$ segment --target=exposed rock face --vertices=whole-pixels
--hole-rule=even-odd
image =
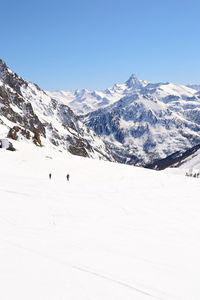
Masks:
[[[83,142],[85,141],[79,139],[75,137],[71,138],[73,137],[68,136],[67,139],[67,140],[69,143],[69,147],[68,149],[70,153],[81,156],[87,157],[89,156],[86,150],[87,148],[88,152],[93,151],[92,148],[87,141]]]
[[[21,86],[23,85],[27,86],[27,82],[21,78],[15,73],[10,70],[4,62],[0,59],[0,78],[4,83],[5,84],[10,87],[20,95],[21,95]]]
[[[34,136],[33,139],[34,143],[38,146],[42,146],[41,139],[40,138],[40,134],[38,132],[34,132]]]
[[[8,128],[8,137],[15,140],[22,138],[32,141],[38,146],[49,143],[56,147],[70,152],[73,154],[88,157],[98,157],[114,161],[114,158],[104,142],[89,129],[77,118],[69,107],[60,101],[53,99],[49,96],[36,85],[26,81],[18,76],[10,70],[2,60],[0,60],[0,124],[2,124]]]
[[[158,170],[163,170],[169,167],[178,167],[185,163],[186,161],[191,159],[195,156],[196,152],[200,149],[200,144],[197,145],[185,151],[178,151],[163,159],[157,160],[156,160],[152,163],[145,166],[147,168]]]
[[[0,117],[1,115],[5,117],[10,121],[16,124],[18,124],[29,130],[33,132],[37,131],[42,135],[45,137],[45,127],[34,112],[31,103],[28,102],[21,96],[8,86],[7,85],[4,85],[0,86]]]
[[[25,129],[21,128],[17,126],[12,127],[14,128],[10,128],[8,135],[8,137],[14,140],[17,140],[19,136],[19,134],[20,134],[25,137],[25,138],[29,140],[31,136],[30,131],[28,131]]]
[[[9,130],[8,137],[14,140],[17,140],[18,138],[18,134],[17,133],[19,132],[20,128],[17,126],[15,126]]]

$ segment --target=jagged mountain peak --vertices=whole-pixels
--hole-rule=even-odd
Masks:
[[[21,95],[21,86],[26,85],[27,87],[27,82],[20,77],[9,68],[8,67],[6,63],[1,59],[0,60],[0,79],[2,83],[8,86]]]
[[[12,71],[2,59],[0,59],[0,79],[4,79],[6,75],[9,76],[7,75],[12,75],[17,76],[17,74]]]
[[[10,74],[13,73],[7,66],[5,62],[1,59],[0,60],[0,79],[3,80],[4,80],[6,76],[10,73]]]
[[[145,81],[139,80],[136,75],[136,74],[133,73],[125,83],[125,84],[128,88],[139,89],[143,87],[147,84]]]
[[[7,67],[7,66],[5,62],[0,58],[0,67],[8,68]]]
[[[134,74],[131,74],[131,75],[127,81],[125,82],[126,84],[127,85],[131,87],[133,85],[141,83],[139,82],[141,81],[137,78],[136,74],[132,73]]]

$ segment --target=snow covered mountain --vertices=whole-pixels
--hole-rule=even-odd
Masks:
[[[36,145],[50,145],[63,151],[64,149],[74,154],[91,157],[97,157],[128,164],[141,165],[139,166],[154,165],[159,160],[178,152],[182,153],[195,146],[200,144],[200,92],[189,87],[170,83],[150,83],[138,79],[134,74],[123,84],[116,84],[112,87],[102,91],[77,90],[73,92],[44,92],[38,86],[19,77],[8,68],[4,62],[0,60],[0,147],[6,147],[13,150],[12,143],[4,140],[8,137],[15,140],[24,139],[33,141]],[[80,114],[78,118],[71,109]]]
[[[102,136],[105,141],[112,144],[111,148],[116,155],[116,159],[122,162],[133,164],[146,164],[158,159],[163,158],[179,150],[185,150],[200,143],[200,98],[198,93],[194,90],[184,86],[180,86],[170,83],[162,84],[164,83],[152,84],[143,84],[135,90],[132,89],[132,94],[124,97],[110,105],[82,116],[81,119],[85,124],[93,129],[97,134]]]
[[[84,123],[93,129],[97,134],[102,136],[106,141],[116,145],[117,155],[121,156],[121,160],[126,163],[143,165],[165,157],[177,151],[188,149],[200,143],[200,95],[194,90],[184,86],[180,86],[170,83],[162,84],[164,83],[152,84],[149,83],[136,91],[131,95],[125,97],[106,107],[87,114],[81,117]]]
[[[151,163],[155,160],[164,158],[178,151],[184,151],[200,143],[200,94],[197,90],[197,86],[190,87],[171,83],[150,83],[137,79],[136,75],[132,75],[124,84],[116,84],[112,87],[102,91],[77,90],[72,92],[49,92],[50,95],[67,103],[76,113],[80,114],[80,118],[85,124],[91,128],[107,142],[117,161],[132,164],[143,165]]]
[[[26,81],[10,70],[2,60],[0,60],[0,139],[4,141],[0,143],[2,148],[5,145],[5,138],[16,140],[24,139],[28,142],[33,141],[37,146],[48,145],[56,147],[61,151],[66,150],[74,154],[89,157],[95,157],[104,158],[108,160],[113,160],[111,153],[106,147],[105,143],[91,130],[82,123],[67,105],[50,97],[35,84]],[[11,145],[10,141],[7,145]]]
[[[123,97],[132,94],[136,91],[147,85],[148,82],[137,79],[136,75],[132,74],[130,78],[123,84],[116,84],[112,87],[108,88],[104,91],[100,91],[94,90],[95,91],[85,89],[81,90],[69,91],[46,92],[49,96],[57,100],[61,100],[65,103],[70,106],[73,111],[77,114],[81,115],[110,105],[119,100]]]

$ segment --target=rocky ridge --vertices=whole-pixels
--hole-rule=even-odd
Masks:
[[[31,140],[38,146],[42,146],[47,144],[53,147],[58,147],[59,151],[66,150],[73,154],[88,157],[96,157],[108,160],[114,161],[114,160],[110,151],[105,144],[95,133],[82,123],[69,107],[62,102],[50,97],[35,84],[26,81],[10,70],[4,62],[0,59],[0,132],[1,138],[7,138],[16,140],[23,139]]]

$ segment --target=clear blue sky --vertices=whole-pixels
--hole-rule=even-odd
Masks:
[[[0,57],[19,75],[26,79],[36,83],[43,89],[56,90],[62,89],[69,90],[78,88],[103,89],[117,82],[125,82],[131,74],[135,73],[139,79],[145,79],[152,82],[165,81],[170,81],[178,83],[200,83],[200,0],[137,0],[57,0],[53,1],[41,0],[28,1],[24,0],[2,0],[1,4],[0,33]]]

